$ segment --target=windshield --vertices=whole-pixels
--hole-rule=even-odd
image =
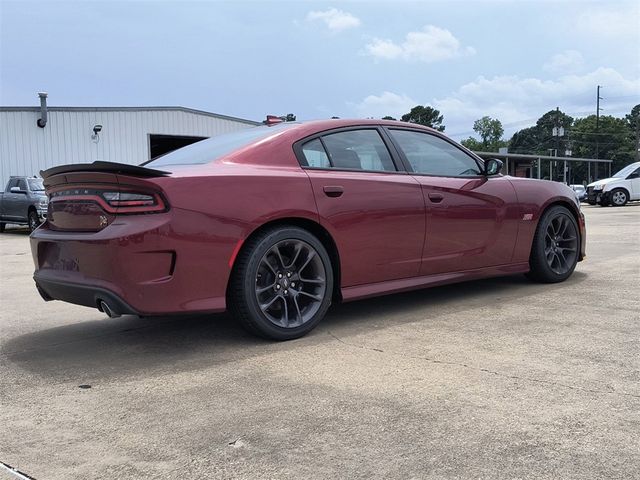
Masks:
[[[150,161],[143,163],[143,165],[155,168],[168,165],[205,164],[216,160],[225,155],[259,140],[280,132],[293,125],[289,124],[279,124],[271,127],[265,126],[261,126],[249,128],[203,140],[176,150]]]
[[[635,163],[625,167],[613,175],[612,178],[625,178],[636,169],[640,167],[640,163]]]
[[[28,179],[29,189],[34,192],[39,191],[43,191],[45,190],[42,179]]]

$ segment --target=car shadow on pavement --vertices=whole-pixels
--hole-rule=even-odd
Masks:
[[[557,286],[535,284],[520,276],[482,280],[392,295],[333,306],[318,328],[304,338],[282,343],[266,341],[246,333],[229,314],[140,318],[132,315],[109,320],[97,311],[87,310],[89,320],[30,333],[10,339],[0,347],[0,359],[12,362],[25,371],[59,381],[88,384],[136,376],[152,376],[183,371],[192,371],[242,359],[333,341],[336,334],[343,338],[364,332],[373,327],[384,328],[428,318],[431,313],[445,310],[448,314],[498,302],[502,299],[520,298],[541,293],[546,288],[556,288],[582,281],[587,277],[583,272],[575,272],[571,279]]]

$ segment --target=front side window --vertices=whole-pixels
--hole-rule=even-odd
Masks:
[[[307,165],[312,167],[374,171],[396,171],[395,165],[385,144],[377,130],[373,129],[364,129],[360,130],[352,130],[328,134],[321,137],[323,140],[315,139],[303,145],[302,149]]]
[[[461,176],[476,176],[481,174],[480,166],[472,157],[445,140],[430,134],[405,130],[389,130],[392,136],[404,154],[415,173],[431,175],[456,177]]]
[[[28,179],[29,186],[31,191],[43,191],[45,190],[42,179]]]

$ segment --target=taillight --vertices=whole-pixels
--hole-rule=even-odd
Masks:
[[[63,201],[80,202],[93,202],[98,203],[103,210],[109,213],[116,214],[135,214],[156,213],[163,212],[168,210],[168,206],[160,194],[153,192],[146,192],[127,189],[123,189],[120,191],[108,189],[93,189],[79,188],[77,189],[64,189],[50,192],[50,196],[51,202]]]
[[[116,208],[118,213],[142,213],[164,211],[166,208],[162,198],[156,194],[133,192],[128,192],[103,192],[102,196],[110,206]]]

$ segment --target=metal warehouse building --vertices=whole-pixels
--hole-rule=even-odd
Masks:
[[[204,138],[255,126],[261,123],[248,120],[181,107],[47,107],[45,94],[41,94],[41,107],[0,107],[0,191],[12,175],[38,175],[39,171],[59,164],[92,162],[98,159],[132,164],[137,164]]]

